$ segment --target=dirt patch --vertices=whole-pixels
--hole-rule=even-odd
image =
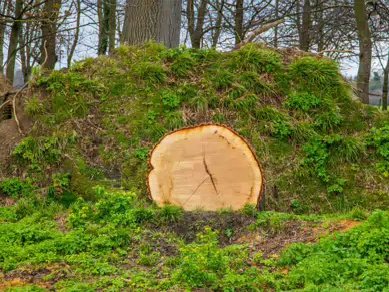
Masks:
[[[247,233],[237,239],[234,243],[239,244],[248,244],[251,251],[254,252],[262,252],[265,259],[280,253],[286,247],[293,243],[305,243],[317,241],[317,234],[315,234],[315,223],[311,223],[296,221],[291,221],[285,223],[281,229],[277,231],[269,232],[264,229],[260,229],[253,232]]]
[[[192,212],[185,212],[182,218],[177,222],[165,227],[154,226],[154,228],[158,228],[163,232],[171,232],[176,234],[182,238],[186,242],[191,242],[195,240],[198,233],[203,232],[205,227],[209,227],[213,230],[219,231],[219,240],[222,246],[230,244],[240,237],[247,233],[247,226],[255,222],[255,218],[236,212],[228,212],[224,213],[214,212],[194,211]]]
[[[253,232],[247,232],[233,242],[239,244],[248,244],[252,252],[257,252],[259,251],[263,253],[264,258],[267,258],[276,255],[293,243],[303,243],[316,242],[322,237],[326,236],[334,232],[346,232],[353,228],[359,226],[362,222],[351,220],[343,220],[334,223],[327,227],[320,223],[297,221],[290,221],[285,223],[280,230],[273,232],[269,232],[265,229],[259,229]]]
[[[22,134],[19,131],[16,121],[12,111],[12,117],[4,120],[0,119],[0,178],[6,176],[6,168],[9,163],[10,159],[11,153],[14,147],[22,138],[24,134],[28,133],[32,125],[32,121],[27,115],[24,110],[25,98],[29,94],[30,90],[25,90],[17,96],[15,105],[16,111]],[[10,88],[6,87],[0,94],[4,96],[4,92],[5,92]],[[13,95],[6,98],[8,100],[13,98]],[[0,104],[2,103],[0,100]]]
[[[42,288],[48,289],[52,289],[55,283],[62,279],[67,277],[70,272],[69,266],[65,264],[56,264],[46,267],[42,268],[26,268],[15,270],[5,274],[0,274],[0,291],[4,291],[7,289],[14,287],[22,287],[28,285],[33,285],[38,286]]]
[[[352,220],[342,220],[336,224],[336,231],[345,232],[358,226],[363,222]]]

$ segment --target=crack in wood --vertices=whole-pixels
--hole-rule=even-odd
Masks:
[[[211,172],[209,171],[208,166],[205,159],[205,154],[203,157],[203,164],[206,172],[210,178],[214,189],[217,195],[219,196],[219,193],[216,186],[215,180]]]
[[[183,206],[185,206],[188,202],[193,196],[197,191],[204,183],[209,177],[206,177],[196,188],[191,194],[188,199],[184,202]]]

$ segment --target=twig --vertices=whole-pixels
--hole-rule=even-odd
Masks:
[[[319,55],[322,55],[324,53],[353,53],[353,51],[351,50],[333,50],[327,49],[329,50],[323,50],[318,52]]]
[[[9,100],[6,101],[0,105],[0,110],[11,101]]]
[[[16,97],[27,87],[29,83],[27,81],[23,86],[23,87],[19,89],[13,97],[12,101],[13,111],[14,116],[16,124],[17,124],[18,130],[20,134],[23,134],[22,129],[21,131],[20,123],[17,116],[16,109]]]

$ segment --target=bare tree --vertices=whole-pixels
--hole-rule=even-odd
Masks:
[[[17,49],[21,27],[21,22],[23,11],[23,0],[16,0],[14,14],[14,20],[11,28],[11,32],[9,40],[6,73],[6,78],[10,84],[13,84],[16,59]]]
[[[57,28],[59,16],[59,12],[61,7],[61,0],[46,0],[42,13],[41,28],[42,33],[41,54],[42,55],[41,62],[42,68],[48,70],[53,70],[58,58],[56,52],[56,46]]]
[[[70,67],[73,57],[76,47],[78,43],[79,37],[80,28],[81,12],[81,0],[76,0],[76,9],[77,13],[76,20],[76,25],[74,37],[72,44],[67,57],[67,66]]]
[[[368,20],[368,15],[365,0],[354,0],[354,10],[359,43],[359,63],[357,79],[357,88],[362,102],[368,104],[369,102],[369,85],[371,66],[372,50],[372,46],[371,35]]]
[[[310,47],[310,43],[311,25],[311,5],[310,0],[304,0],[301,25],[299,32],[299,37],[300,49],[306,51],[308,51]]]
[[[193,48],[200,48],[204,34],[204,25],[207,8],[208,0],[201,0],[197,10],[197,23],[195,23],[195,0],[187,0],[187,9],[188,27],[188,31],[190,36],[191,42]]]

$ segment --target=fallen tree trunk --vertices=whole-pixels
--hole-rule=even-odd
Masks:
[[[255,155],[245,140],[235,132],[225,126],[213,125],[202,125],[175,131],[165,136],[155,147],[151,153],[150,162],[151,170],[148,177],[149,190],[152,198],[158,205],[172,204],[180,206],[187,210],[201,209],[206,210],[215,210],[223,208],[240,209],[246,204],[254,204],[259,205],[264,188],[263,174]]]

